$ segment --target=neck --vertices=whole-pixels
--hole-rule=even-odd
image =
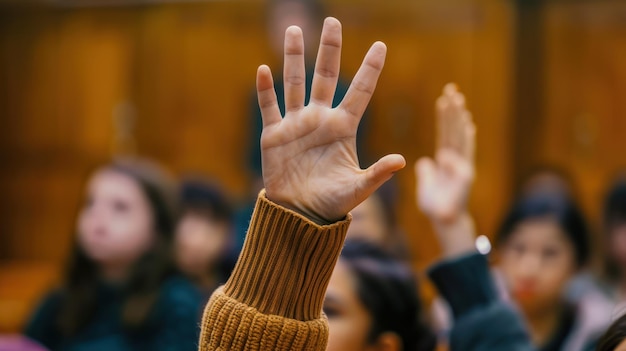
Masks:
[[[130,270],[129,265],[120,263],[111,264],[113,263],[103,264],[100,268],[100,272],[103,278],[106,282],[113,283],[120,283],[124,282],[127,278]]]
[[[558,302],[547,308],[546,307],[538,308],[532,311],[525,310],[524,313],[529,327],[532,340],[535,345],[543,345],[548,342],[559,326],[564,307],[562,302]]]

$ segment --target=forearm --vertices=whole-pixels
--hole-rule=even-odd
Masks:
[[[244,247],[236,266],[226,285],[215,292],[208,304],[204,313],[200,343],[200,350],[325,350],[329,328],[322,313],[322,306],[327,285],[341,250],[350,218],[330,225],[321,226],[296,213],[269,201],[262,192],[259,196]]]
[[[442,257],[445,259],[452,259],[464,256],[476,252],[475,243],[475,228],[473,220],[469,213],[465,212],[457,216],[454,220],[446,221],[431,219],[433,227],[440,243],[442,251]]]

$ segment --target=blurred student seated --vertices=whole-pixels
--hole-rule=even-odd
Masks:
[[[343,248],[338,262],[333,271],[326,294],[323,309],[328,318],[330,332],[327,351],[344,351],[374,349],[382,349],[392,351],[408,350],[415,351],[433,351],[436,347],[436,339],[433,332],[426,326],[421,315],[423,310],[418,294],[417,283],[410,267],[370,242],[349,239]]]
[[[606,278],[607,284],[606,289],[613,298],[623,306],[626,302],[626,178],[621,178],[615,182],[607,193],[604,208],[604,230],[606,238]]]
[[[233,220],[233,209],[227,197],[217,185],[199,180],[189,180],[182,183],[180,194],[182,205],[182,213],[176,229],[175,244],[176,261],[180,270],[195,283],[207,301],[214,289],[225,283],[234,265],[237,253],[231,251],[234,243]]]
[[[608,298],[598,293],[589,292],[583,297],[573,300],[567,298],[568,284],[588,264],[590,253],[590,241],[587,230],[587,226],[582,214],[569,196],[556,192],[531,192],[519,198],[506,216],[497,237],[499,260],[499,269],[510,297],[520,309],[528,325],[533,342],[538,349],[544,351],[568,351],[593,350],[600,335],[605,331],[611,320],[611,312],[614,306]]]
[[[397,224],[395,207],[396,197],[395,187],[393,181],[389,181],[383,185],[375,192],[351,211],[352,221],[347,232],[347,238],[367,242],[375,245],[390,253],[396,258],[407,261],[410,259],[410,255],[405,234]]]
[[[26,335],[53,350],[77,351],[82,350],[98,351],[111,350],[125,351],[136,350],[197,350],[198,313],[201,303],[200,296],[189,281],[177,275],[171,252],[177,212],[175,186],[156,165],[144,160],[123,160],[115,161],[96,170],[87,183],[85,202],[78,216],[75,241],[62,285],[48,294],[34,313],[25,331]]]

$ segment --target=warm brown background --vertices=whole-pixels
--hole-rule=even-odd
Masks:
[[[263,1],[156,2],[140,5],[131,0],[110,2],[60,1],[0,2],[0,193],[3,199],[0,205],[0,332],[18,331],[37,297],[55,281],[73,234],[74,215],[80,203],[83,184],[90,170],[129,142],[120,141],[113,120],[134,114],[136,121],[134,136],[137,153],[159,160],[177,174],[193,171],[217,177],[236,196],[243,199],[249,193],[246,151],[250,145],[248,105],[254,83],[255,67],[268,62],[280,71],[264,32]],[[377,157],[389,152],[401,152],[411,162],[433,151],[433,103],[444,83],[455,80],[466,94],[478,126],[478,179],[470,202],[480,231],[491,236],[523,175],[538,164],[552,163],[570,172],[585,210],[597,224],[602,195],[609,181],[626,162],[626,1],[456,0],[327,0],[330,13],[344,22],[343,76],[352,77],[370,43],[383,39],[389,47],[387,64],[370,109],[370,132],[366,142]],[[412,167],[396,175],[401,191],[399,216],[409,235],[416,267],[425,267],[437,254],[436,245],[424,218],[415,211]]]

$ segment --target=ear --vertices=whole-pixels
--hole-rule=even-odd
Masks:
[[[374,344],[374,349],[378,351],[403,351],[403,344],[400,338],[396,333],[392,332],[384,332],[379,336]]]

